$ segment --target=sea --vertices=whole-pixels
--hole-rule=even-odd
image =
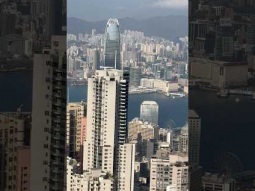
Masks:
[[[188,108],[196,110],[201,118],[201,138],[200,161],[205,170],[210,170],[218,157],[220,161],[230,161],[234,167],[239,159],[243,165],[244,169],[250,170],[251,169],[255,170],[255,159],[254,155],[255,151],[255,101],[248,97],[244,96],[231,96],[228,98],[218,98],[215,92],[195,89],[189,91],[189,98],[184,98],[172,99],[162,94],[153,93],[151,94],[134,94],[129,96],[129,110],[128,117],[130,121],[135,117],[139,117],[140,109],[140,104],[145,100],[149,100],[156,101],[159,106],[159,125],[163,128],[171,124],[171,126],[181,127],[187,122]],[[32,105],[32,71],[16,71],[18,72],[0,73],[0,112],[15,111],[18,107],[22,105],[22,111],[31,111]],[[69,102],[87,101],[87,86],[68,86],[69,90]],[[233,153],[233,157],[225,159],[222,153],[229,152]],[[239,97],[239,102],[234,101]]]
[[[154,93],[148,94],[133,94],[129,95],[129,105],[128,120],[130,121],[134,118],[140,116],[140,106],[142,102],[146,100],[151,101],[156,101],[159,106],[159,126],[163,128],[171,126],[172,128],[184,126],[187,121],[188,111],[188,97],[173,99],[162,94]],[[18,107],[22,106],[22,111],[28,112],[32,110],[32,88],[33,84],[32,82],[33,74],[31,70],[25,70],[23,71],[9,72],[5,72],[0,73],[0,112],[12,111],[16,111]],[[69,97],[69,102],[74,102],[87,101],[87,86],[72,86],[68,83]]]
[[[174,99],[158,93],[146,93],[144,94],[130,94],[129,96],[128,111],[128,119],[130,122],[133,118],[141,116],[140,115],[140,106],[143,101],[156,101],[159,106],[159,127],[164,128],[169,128],[170,125],[173,128],[183,127],[186,124],[188,115],[188,98],[187,96],[183,98],[176,98]],[[87,101],[87,87],[86,85],[82,86],[73,86],[69,85],[68,87],[69,91],[69,102],[74,102]]]
[[[226,168],[237,169],[241,162],[243,170],[255,170],[255,127],[255,100],[252,100],[250,96],[231,95],[227,98],[219,98],[214,91],[209,91],[196,89],[189,91],[189,107],[197,112],[201,119],[201,137],[200,160],[201,164],[204,168],[204,169],[209,171],[224,165]],[[225,155],[228,151],[232,155]],[[239,102],[235,101],[238,97]]]

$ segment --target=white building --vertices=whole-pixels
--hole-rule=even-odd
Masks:
[[[51,41],[51,48],[45,48],[41,54],[34,54],[33,75],[33,95],[32,118],[31,143],[31,176],[30,183],[31,181],[30,190],[43,190],[45,191],[50,190],[60,190],[64,188],[65,170],[65,141],[66,133],[65,129],[66,119],[66,81],[65,83],[66,75],[66,36],[52,36]]]
[[[67,171],[66,176],[67,174],[66,181],[67,179],[66,190],[69,191],[111,191],[113,188],[113,177],[109,176],[107,173],[103,172],[99,169],[91,170],[83,174],[78,174],[76,169],[78,168],[77,165],[77,161],[69,157],[67,159]]]
[[[88,135],[84,143],[83,170],[88,171],[92,169],[100,169],[103,171],[108,173],[113,176],[118,177],[118,180],[115,185],[119,191],[123,190],[122,184],[120,182],[125,182],[133,179],[134,173],[131,167],[126,166],[120,159],[122,156],[122,150],[128,150],[134,152],[126,143],[127,129],[127,121],[128,83],[129,73],[126,71],[104,68],[104,70],[97,70],[92,78],[88,78],[88,89],[87,112],[87,135]],[[132,152],[128,155],[126,155],[126,159],[131,166],[134,162]],[[130,176],[122,176],[122,168],[126,168],[125,174]],[[134,189],[131,187],[130,191]]]
[[[188,145],[189,147],[188,143],[189,145],[188,138],[189,138],[188,135],[188,124],[185,124],[185,125],[182,129],[180,133],[179,140],[179,151],[182,153],[188,153]]]
[[[123,191],[132,191],[134,188],[134,181],[135,163],[135,144],[128,143],[124,143],[126,144],[120,146],[120,160],[119,165],[120,167],[118,173],[119,173],[118,177],[119,179],[118,186],[118,190]]]
[[[140,81],[140,86],[148,88],[154,88],[154,79],[152,79],[142,78]]]
[[[175,186],[175,191],[187,191],[189,182],[188,171],[189,166],[188,165],[188,157],[189,156],[178,153],[174,154],[170,154],[168,159],[156,158],[158,159],[151,159],[150,180],[150,191],[165,191],[167,188],[170,189],[169,186]]]
[[[154,101],[143,101],[140,107],[140,119],[144,120],[145,121],[158,125],[158,112],[159,108],[158,104]]]

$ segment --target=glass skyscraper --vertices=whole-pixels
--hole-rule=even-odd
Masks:
[[[158,104],[154,101],[143,101],[140,107],[140,119],[141,119],[148,122],[158,125],[158,108],[159,110]]]
[[[118,69],[122,69],[120,61],[120,37],[119,24],[118,20],[114,18],[110,18],[107,23],[105,31],[104,51],[104,66],[107,67],[112,67]]]

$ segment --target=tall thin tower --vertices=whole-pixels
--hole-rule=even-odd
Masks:
[[[112,67],[120,70],[122,67],[121,68],[120,49],[120,35],[119,24],[118,20],[114,18],[110,18],[107,23],[105,31],[104,48],[104,66],[108,67]],[[116,64],[116,68],[115,66]]]
[[[34,54],[33,83],[33,96],[32,119],[31,142],[31,165],[30,190],[57,191],[63,191],[65,187],[65,159],[66,161],[65,150],[66,124],[66,43],[66,36],[52,36],[51,49],[46,49],[40,54]]]
[[[121,187],[120,181],[132,187],[133,183],[134,160],[135,150],[134,145],[126,143],[127,137],[127,124],[128,96],[129,74],[127,71],[106,68],[103,70],[97,70],[94,77],[88,79],[88,89],[87,112],[87,134],[89,135],[84,143],[83,171],[88,171],[92,169],[101,169],[102,171],[110,173],[115,178],[114,185],[115,190],[124,190]],[[131,176],[128,176],[121,170],[124,165],[130,172]],[[124,162],[124,152],[130,154],[125,154],[125,158],[126,162]]]

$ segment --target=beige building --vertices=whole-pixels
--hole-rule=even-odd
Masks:
[[[189,86],[184,86],[184,93],[188,94],[189,92]]]
[[[164,191],[171,186],[175,186],[175,191],[187,191],[188,187],[188,157],[189,156],[178,153],[172,153],[174,154],[170,154],[168,159],[161,159],[159,158],[155,159],[151,159],[150,178],[150,191]]]
[[[19,147],[17,150],[17,191],[23,190],[30,191],[30,161],[31,155],[30,150],[30,146],[26,146],[22,147]]]
[[[30,166],[29,159],[29,151],[25,152],[25,134],[26,126],[31,120],[31,114],[20,113],[0,113],[0,143],[1,147],[0,158],[1,158],[0,163],[0,190],[5,191],[17,191],[23,189],[30,190],[29,185]],[[24,171],[22,173],[20,169],[24,167]],[[21,178],[23,181],[21,182]]]
[[[140,86],[148,88],[154,88],[154,79],[142,78],[140,81]]]
[[[175,92],[178,91],[179,87],[179,84],[178,83],[170,82],[158,79],[155,79],[154,82],[154,88],[165,93],[171,92]]]
[[[81,139],[82,141],[82,120],[86,113],[86,103],[82,102],[77,102],[79,103],[68,103],[67,106],[67,110],[66,137],[66,143],[68,152],[70,157],[80,160],[77,158],[82,144]]]
[[[212,174],[206,173],[202,178],[202,189],[206,191],[206,190],[215,191],[235,191],[236,189],[236,181],[233,179],[226,176],[224,176],[217,174]]]
[[[245,86],[247,85],[248,77],[248,64],[245,62],[239,62],[235,63],[231,62],[230,63],[226,62],[215,62],[212,66],[212,77],[211,81],[212,85],[213,85],[220,88],[227,88],[233,86]]]
[[[134,118],[130,123],[129,121],[128,130],[128,139],[130,140],[134,140],[138,139],[138,135],[141,134],[141,138],[144,140],[152,139],[156,139],[157,141],[159,133],[159,129],[158,125],[153,124],[146,121],[140,120],[142,119]]]
[[[199,78],[204,80],[208,80],[211,84],[212,85],[221,88],[227,88],[231,86],[245,86],[247,85],[248,75],[248,63],[244,62],[231,62],[215,61],[203,58],[191,58],[190,65],[190,76],[192,77]]]
[[[190,68],[189,75],[192,77],[204,79],[209,80],[211,80],[212,77],[211,76],[212,66],[214,61],[208,59],[202,58],[197,58],[191,57],[190,60],[190,65],[189,70]]]

